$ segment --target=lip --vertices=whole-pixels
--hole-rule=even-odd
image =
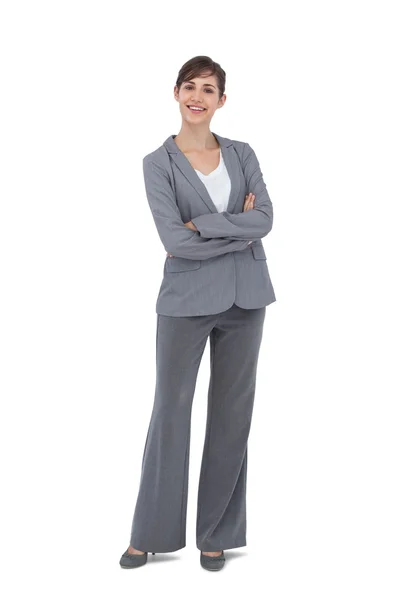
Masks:
[[[207,109],[203,108],[205,107],[198,106],[198,108],[202,108],[205,110],[200,111],[196,111],[189,108],[189,105],[186,105],[186,106],[191,113],[193,114],[197,113],[202,114],[200,113],[206,112]],[[191,106],[195,106],[197,105],[193,105]]]

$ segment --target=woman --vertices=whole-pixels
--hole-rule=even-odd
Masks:
[[[142,159],[147,199],[161,240],[167,252],[163,279],[157,301],[156,380],[154,404],[143,454],[141,478],[131,531],[130,545],[120,559],[120,565],[127,568],[138,567],[147,563],[147,553],[173,552],[186,546],[186,523],[191,412],[198,370],[206,343],[210,339],[210,378],[206,432],[198,491],[196,542],[200,553],[200,565],[209,570],[220,570],[225,564],[224,549],[246,546],[246,491],[247,445],[254,400],[257,364],[262,335],[266,306],[276,300],[261,240],[272,228],[273,213],[272,206],[255,153],[247,143],[225,138],[210,131],[210,123],[215,111],[225,104],[225,71],[207,56],[198,56],[183,64],[173,92],[183,117],[180,132],[167,138],[163,145]]]

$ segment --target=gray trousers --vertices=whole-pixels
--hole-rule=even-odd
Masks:
[[[246,497],[247,443],[250,429],[256,385],[256,373],[266,308],[243,309],[234,304],[228,310],[213,315],[174,317],[157,314],[156,355],[156,379],[154,403],[143,454],[140,484],[132,524],[130,544],[141,551],[160,553],[176,551],[186,546],[186,531],[191,415],[197,375],[208,337],[210,337],[210,376],[206,430],[198,490],[196,541],[197,548],[206,552],[246,546]]]

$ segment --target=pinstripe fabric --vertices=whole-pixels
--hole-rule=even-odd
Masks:
[[[130,544],[137,549],[149,552],[172,552],[185,547],[192,404],[198,371],[206,343],[210,340],[210,378],[206,429],[198,491],[196,530],[196,545],[202,551],[217,551],[246,545],[246,482],[248,451],[247,446],[255,395],[257,366],[267,304],[276,301],[262,241],[272,228],[273,210],[256,155],[249,144],[213,134],[219,143],[231,183],[227,211],[218,212],[205,186],[171,136],[158,149],[144,157],[143,166],[146,194],[159,236],[166,251],[174,255],[165,259],[163,276],[157,300],[156,377],[153,409],[144,447],[139,488],[132,522]],[[256,195],[255,208],[243,213],[243,201],[249,191]],[[189,230],[183,223],[193,221],[199,231]]]
[[[245,309],[265,307],[276,300],[261,239],[271,231],[273,220],[273,209],[255,152],[247,143],[222,137],[213,133],[219,144],[232,185],[227,210],[219,213],[211,199],[205,186],[188,160],[178,147],[172,134],[158,149],[143,158],[143,167],[146,195],[158,233],[166,251],[174,255],[165,259],[162,279],[156,303],[156,313],[167,316],[199,316],[220,313],[235,304]],[[249,191],[257,195],[254,209],[243,212],[244,198]],[[191,220],[197,226],[197,233],[190,230],[183,224]]]
[[[186,546],[186,518],[187,510],[191,412],[198,371],[208,337],[210,340],[210,379],[206,430],[198,489],[196,532],[196,546],[204,552],[246,546],[246,497],[247,445],[251,422],[256,386],[256,373],[266,308],[246,309],[234,305],[225,311],[214,315],[177,318],[157,314],[157,364],[154,403],[143,455],[139,489],[132,523],[130,544],[137,549],[149,552],[173,552]]]

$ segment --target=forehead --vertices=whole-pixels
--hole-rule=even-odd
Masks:
[[[192,83],[198,85],[207,85],[207,84],[215,86],[216,84],[216,79],[214,75],[210,76],[204,77],[193,77],[187,80],[185,80],[185,83]]]

